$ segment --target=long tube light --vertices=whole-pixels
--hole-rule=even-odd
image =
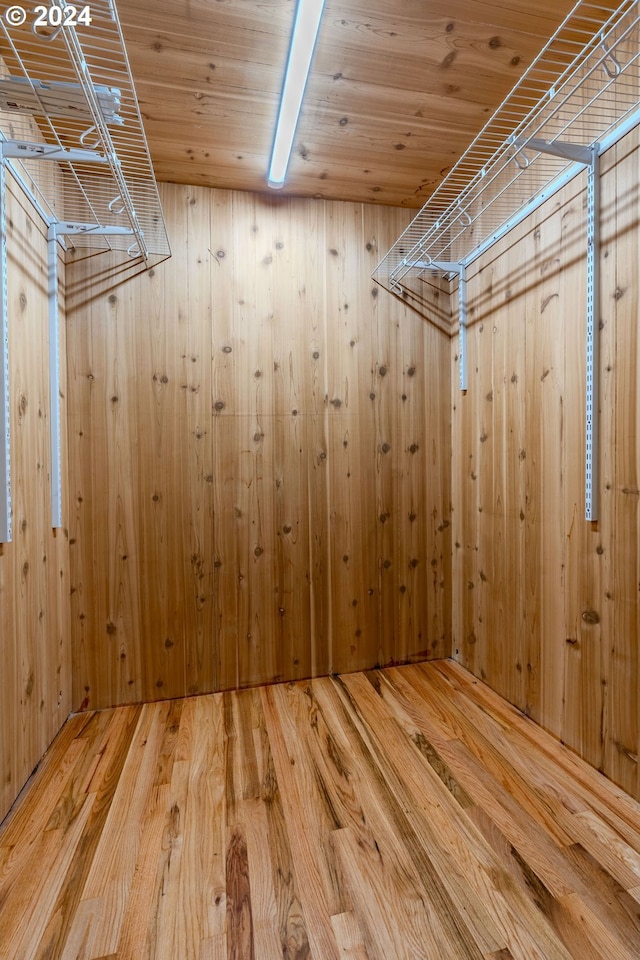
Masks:
[[[294,138],[321,20],[325,0],[298,0],[283,88],[280,103],[268,177],[268,185],[276,190],[283,187],[292,150]]]

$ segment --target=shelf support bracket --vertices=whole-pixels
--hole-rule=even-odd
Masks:
[[[55,145],[26,141],[8,140],[3,142],[3,156],[7,159],[34,160],[50,160],[60,162],[97,163],[103,164],[108,162],[106,158],[92,150],[74,149],[64,149]]]
[[[587,266],[585,362],[585,517],[588,522],[598,520],[599,464],[599,382],[600,328],[600,144],[586,146],[560,141],[547,142],[541,139],[532,138],[525,141],[515,141],[518,146],[526,145],[539,152],[584,164],[587,170]]]
[[[12,541],[11,459],[10,426],[9,359],[7,250],[6,223],[6,172],[3,148],[5,143],[0,142],[0,278],[1,285],[0,302],[0,478],[0,543]]]
[[[459,373],[459,388],[462,392],[466,392],[468,388],[467,363],[467,287],[466,264],[456,261],[432,261],[430,267],[441,271],[445,274],[454,274],[458,276],[458,312],[459,318],[458,351]]]
[[[58,258],[57,241],[59,236],[84,234],[107,235],[133,235],[134,231],[129,228],[88,223],[57,221],[50,224],[48,228],[48,301],[49,335],[50,409],[52,528],[62,528],[61,432],[60,395],[59,309],[58,292]]]
[[[432,270],[440,272],[444,275],[451,274],[457,275],[459,279],[458,290],[459,341],[458,359],[459,363],[459,387],[461,391],[466,392],[468,388],[467,365],[467,292],[466,263],[458,261],[449,261],[433,260],[429,256],[425,259],[419,259],[405,262],[406,269]],[[397,286],[401,289],[396,280],[391,286]]]
[[[56,221],[51,224],[55,237],[69,235],[85,235],[90,234],[104,236],[129,235],[133,236],[135,232],[131,228],[112,225],[102,225],[98,223],[84,222]]]
[[[460,263],[458,294],[459,324],[459,387],[461,391],[466,392],[468,387],[467,376],[467,291],[466,266]]]
[[[0,426],[4,438],[5,452],[0,478],[4,491],[0,508],[0,541],[11,538],[10,511],[11,507],[9,437],[9,423],[10,405],[8,381],[8,360],[6,239],[5,226],[5,159],[46,160],[91,163],[105,163],[106,159],[94,151],[77,149],[67,150],[57,146],[26,141],[8,140],[0,143],[0,191],[2,250],[0,254],[3,292],[0,310],[0,335],[3,344],[2,389],[4,400],[3,422]],[[51,470],[50,477],[51,491],[52,527],[56,529],[62,526],[61,436],[58,271],[57,237],[67,232],[101,232],[106,229],[93,224],[69,224],[54,222],[49,224],[47,233],[48,299],[50,441]],[[134,233],[130,229],[111,227],[109,233]]]
[[[58,261],[57,238],[55,224],[51,224],[48,229],[47,241],[48,261],[48,300],[49,346],[50,403],[51,479],[52,526],[55,529],[62,527],[61,438],[60,393],[59,330],[58,281]]]
[[[590,165],[592,148],[577,144],[558,140],[549,142],[539,138],[518,138],[514,141],[514,145],[520,149],[527,147],[534,151],[551,155],[564,159],[582,163],[586,166]]]
[[[588,521],[598,520],[599,464],[599,392],[600,326],[600,159],[597,146],[592,149],[592,155],[588,170],[587,197],[587,286],[586,349],[586,424],[585,477],[585,516]]]

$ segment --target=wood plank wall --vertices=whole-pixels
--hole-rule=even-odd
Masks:
[[[457,393],[457,346],[453,341],[452,409],[453,589],[454,655],[458,660],[632,794],[638,797],[638,658],[640,587],[639,485],[640,471],[640,417],[638,301],[640,151],[637,130],[603,157],[602,195],[601,390],[601,493],[599,522],[589,523],[584,520],[584,453],[585,175],[573,183],[479,261],[470,277],[469,390],[465,397]]]
[[[68,313],[74,707],[98,707],[450,655],[450,339],[369,280],[374,264],[407,223],[407,213],[377,206],[273,197],[163,184],[163,201],[173,249],[172,260],[118,287],[102,262],[98,285],[85,283],[96,263],[81,261],[68,266],[68,282],[80,304]],[[432,291],[433,319],[447,320],[448,298]]]
[[[68,715],[71,708],[71,675],[69,550],[67,532],[51,530],[47,281],[46,228],[9,174],[7,178],[7,238],[12,458],[13,542],[0,545],[0,820]],[[62,452],[63,477],[67,474],[66,453],[65,400],[62,396],[63,437]],[[61,332],[61,384],[66,379],[64,328]],[[65,273],[61,263],[61,284]]]

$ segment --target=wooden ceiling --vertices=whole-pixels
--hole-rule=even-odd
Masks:
[[[420,207],[529,64],[573,4],[570,0],[493,0],[328,0],[285,191],[290,194]],[[155,171],[159,180],[238,189],[265,191],[267,169],[296,0],[153,0],[118,0],[118,6]]]

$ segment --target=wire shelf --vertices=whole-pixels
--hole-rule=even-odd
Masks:
[[[7,161],[29,192],[48,223],[92,224],[94,229],[75,233],[69,239],[72,244],[127,252],[132,258],[171,255],[162,210],[114,0],[92,0],[89,8],[92,22],[59,27],[36,25],[34,9],[24,3],[25,24],[10,25],[12,5],[0,2],[0,141],[21,141],[74,152],[73,159],[12,159]],[[47,20],[55,24],[70,17],[70,5],[64,0],[49,0]],[[97,232],[104,228],[113,231],[107,235]],[[118,235],[120,227],[130,232]]]
[[[592,148],[636,119],[640,103],[640,13],[638,0],[625,0],[617,6],[585,1],[578,3],[438,188],[375,269],[373,277],[387,289],[419,305],[425,271],[448,272],[437,263],[469,263],[539,198],[545,198],[566,175],[581,169],[574,160],[542,153],[528,145],[533,140]]]

